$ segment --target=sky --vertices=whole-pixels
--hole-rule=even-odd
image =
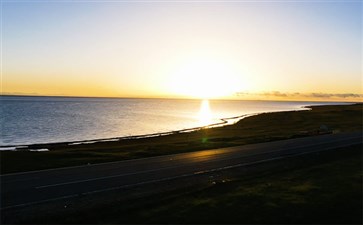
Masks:
[[[119,97],[211,98],[242,99],[277,99],[363,101],[362,66],[362,1],[183,1],[131,1],[33,0],[2,0],[1,5],[1,90],[3,94],[82,96]]]

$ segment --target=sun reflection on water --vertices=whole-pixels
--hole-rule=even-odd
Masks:
[[[209,100],[206,99],[202,101],[201,104],[198,117],[201,125],[202,126],[208,125],[212,123],[212,113],[210,107]]]

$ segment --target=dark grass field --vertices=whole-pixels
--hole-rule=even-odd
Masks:
[[[132,221],[142,218],[139,222],[145,221],[159,223],[236,223],[269,224],[273,223],[284,224],[312,223],[317,224],[325,223],[332,224],[340,223],[347,224],[351,223],[362,224],[362,177],[361,146],[357,146],[343,150],[331,154],[326,152],[318,156],[307,156],[296,158],[289,162],[277,162],[286,169],[277,169],[264,173],[252,173],[247,176],[242,176],[225,183],[220,183],[200,191],[164,201],[157,206],[153,206],[148,210],[136,212]]]
[[[117,192],[107,195],[115,200],[105,203],[102,196],[94,198],[93,201],[83,207],[57,208],[61,211],[46,210],[39,215],[35,214],[28,215],[26,220],[19,220],[18,223],[37,224],[142,224],[279,224],[362,224],[362,145],[355,146],[279,160],[258,165],[247,172],[238,171],[230,171],[228,178],[196,188],[171,193],[165,192],[147,197],[141,197],[126,201],[118,200],[124,192]],[[25,215],[19,215],[19,219]]]
[[[45,152],[13,151],[0,151],[1,169],[1,174],[25,171],[81,165],[122,160],[193,151],[263,142],[300,137],[319,134],[319,129],[321,125],[325,125],[330,131],[337,132],[342,132],[362,130],[362,104],[355,104],[353,105],[327,106],[314,106],[310,111],[300,111],[284,112],[266,113],[246,118],[235,124],[218,128],[204,129],[188,133],[181,133],[158,137],[128,140],[123,140],[116,142],[108,142],[70,146],[66,143],[36,145],[30,147],[32,148],[47,148],[51,151]]]
[[[340,149],[334,152],[325,152],[318,155],[311,155],[278,162],[275,168],[267,172],[253,173],[235,178],[225,183],[221,182],[199,191],[163,201],[156,205],[150,205],[147,210],[136,211],[128,222],[135,221],[153,223],[238,223],[269,224],[273,223],[284,224],[293,224],[302,223],[309,224],[326,223],[331,224],[340,223],[347,224],[351,223],[362,224],[362,176],[361,145],[345,149]]]

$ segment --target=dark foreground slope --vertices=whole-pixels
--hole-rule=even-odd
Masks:
[[[80,196],[73,200],[67,199],[50,203],[2,210],[1,223],[50,224],[108,224],[139,223],[144,224],[155,223],[162,224],[166,223],[170,224],[269,224],[273,223],[282,224],[362,224],[362,144],[348,147],[302,155],[286,159],[276,160],[251,166],[213,173],[203,177],[198,177],[198,184],[190,186],[193,180],[183,179],[179,188],[171,188],[175,183],[170,181],[159,184],[151,184],[133,188],[129,190],[120,189],[112,191],[99,193],[89,196]],[[149,194],[140,194],[147,190]]]

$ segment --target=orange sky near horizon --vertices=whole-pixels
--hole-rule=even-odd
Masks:
[[[23,1],[1,1],[2,49],[1,93],[6,94],[66,96],[193,98],[253,99],[262,100],[304,100],[363,101],[362,70],[362,2],[353,1],[341,2],[207,2],[173,1],[169,2],[151,1],[89,2],[85,1],[71,2],[51,1],[45,2]]]

